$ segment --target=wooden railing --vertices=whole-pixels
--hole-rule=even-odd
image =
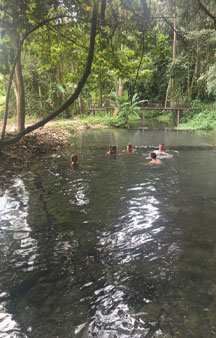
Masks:
[[[175,107],[171,108],[157,107],[141,107],[140,109],[142,110],[142,114],[143,128],[145,127],[145,111],[152,110],[168,111],[172,111],[177,112],[177,116],[176,125],[178,126],[180,122],[180,112],[183,111],[192,111],[197,109],[191,108],[183,108]]]
[[[114,107],[91,107],[89,110],[90,114],[95,115],[95,111],[105,111],[105,112],[107,115],[109,110],[114,110]]]
[[[180,122],[180,112],[185,111],[189,111],[198,110],[194,108],[183,108],[175,107],[171,108],[157,107],[140,107],[140,109],[142,112],[142,125],[144,129],[145,127],[145,111],[153,110],[166,111],[172,111],[177,112],[177,116],[176,125],[178,126]],[[104,111],[107,115],[109,110],[114,110],[114,107],[91,107],[89,110],[90,114],[95,115],[95,112],[98,111]]]

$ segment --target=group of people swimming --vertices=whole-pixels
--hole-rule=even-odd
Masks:
[[[161,159],[157,158],[158,154],[161,158],[161,156],[166,157],[171,157],[173,156],[169,154],[164,151],[164,144],[159,144],[159,149],[154,151],[150,153],[150,162],[149,162],[144,165],[155,164],[162,164],[162,163]],[[75,166],[77,164],[78,158],[77,154],[72,154],[70,158],[71,163],[71,167]],[[117,153],[117,148],[114,144],[109,147],[109,152],[108,150],[107,155],[112,155]],[[121,152],[128,153],[133,153],[136,151],[132,148],[132,144],[128,144],[125,150],[124,150]]]
[[[146,164],[162,164],[161,158],[168,158],[172,157],[173,156],[169,154],[164,151],[164,144],[159,144],[159,149],[151,153],[150,154],[151,161]],[[160,158],[157,158],[158,155]]]
[[[117,153],[117,149],[116,146],[111,145],[109,148],[109,151],[106,153],[109,155],[115,154]],[[124,150],[121,152],[132,153],[136,151],[133,149],[131,144],[128,144],[125,150]]]

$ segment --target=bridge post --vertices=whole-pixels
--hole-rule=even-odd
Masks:
[[[142,116],[143,130],[145,127],[145,110],[142,110]]]
[[[180,110],[178,110],[177,113],[177,124],[176,122],[177,126],[177,128],[180,122]]]

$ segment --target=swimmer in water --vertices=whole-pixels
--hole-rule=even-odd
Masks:
[[[78,158],[77,154],[72,154],[70,158],[71,163],[71,167],[75,166],[76,165],[77,165]]]
[[[112,144],[109,148],[109,151],[107,153],[108,155],[112,154],[116,154],[116,146],[112,146]]]
[[[173,156],[169,154],[164,151],[164,144],[159,144],[159,149],[153,152],[157,155],[161,155],[165,157],[171,157]]]
[[[158,164],[162,164],[163,162],[159,159],[157,159],[157,154],[156,156],[155,152],[152,152],[150,155],[151,161],[145,164],[146,165]]]
[[[132,145],[130,144],[128,144],[126,150],[123,150],[123,152],[130,153],[134,153],[135,151],[136,150],[132,149]]]

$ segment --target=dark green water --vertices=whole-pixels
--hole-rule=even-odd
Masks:
[[[180,132],[109,130],[100,131],[96,130],[82,135],[75,140],[75,144],[60,153],[52,155],[41,163],[35,163],[30,171],[17,179],[16,187],[0,199],[0,338],[39,338],[98,337],[102,338],[153,337],[184,337],[205,338],[216,337],[216,173],[216,149],[196,149],[196,147],[216,144],[216,133],[192,133]],[[143,166],[148,160],[148,152],[161,142],[165,143],[166,149],[174,157],[163,160],[162,166]],[[71,152],[79,153],[79,166],[71,170],[69,160]],[[105,156],[109,144],[116,144],[120,153],[115,156]],[[135,154],[121,154],[128,141],[137,147]],[[178,148],[189,145],[195,148]]]

